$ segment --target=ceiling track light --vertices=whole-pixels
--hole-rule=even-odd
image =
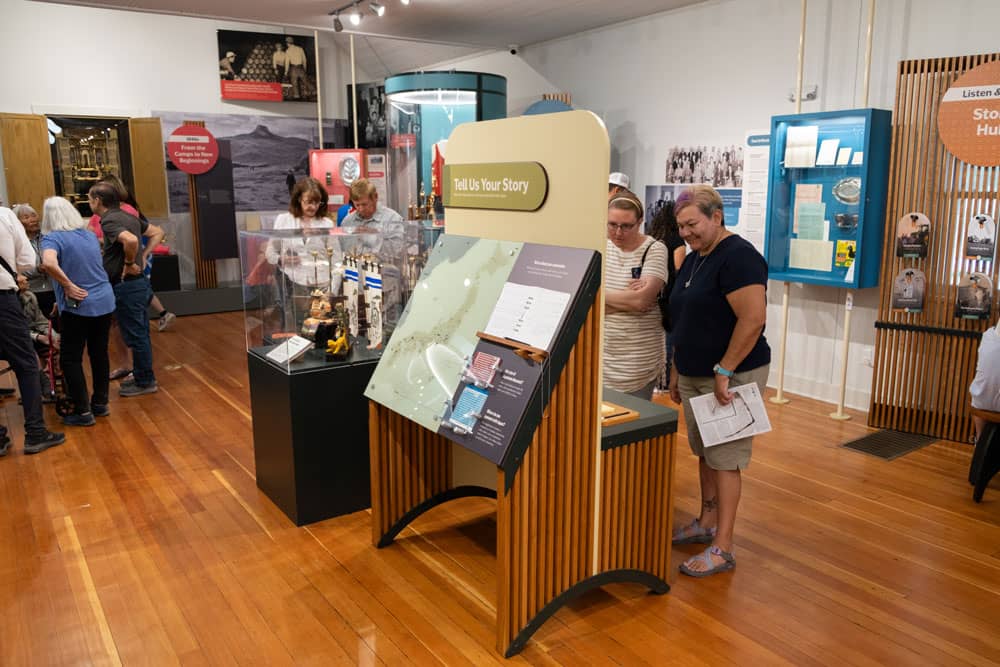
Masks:
[[[373,13],[381,18],[385,13],[385,6],[373,0],[369,3],[369,7],[372,12]]]
[[[410,0],[400,0],[402,5],[408,5],[410,4]]]
[[[361,13],[356,2],[354,4],[349,15],[350,23],[354,26],[360,25],[362,18]]]
[[[339,16],[339,12],[334,12],[333,24],[335,32],[342,32],[344,28],[343,24]]]
[[[362,0],[355,0],[331,11],[327,14],[333,18],[334,32],[342,32],[345,28],[340,15],[346,12],[346,17],[352,26],[356,26],[360,25],[363,15],[361,7]],[[386,11],[386,6],[376,0],[367,0],[368,4],[368,9],[377,16],[382,17]],[[402,5],[409,5],[412,0],[400,0]]]

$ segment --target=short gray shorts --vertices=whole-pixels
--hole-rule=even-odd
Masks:
[[[687,429],[689,445],[693,454],[699,457],[704,457],[708,466],[715,470],[744,470],[749,464],[752,451],[752,436],[707,448],[704,447],[690,404],[690,398],[714,392],[714,377],[693,377],[680,375],[678,379],[678,388],[681,395]],[[754,369],[737,373],[730,380],[730,387],[756,382],[763,393],[766,386],[769,370],[769,364]]]

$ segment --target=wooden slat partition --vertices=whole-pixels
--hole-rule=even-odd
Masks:
[[[670,579],[673,496],[672,484],[675,455],[675,435],[671,434],[603,451],[602,464],[599,570],[604,571],[620,569],[637,569],[651,573],[666,581]]]
[[[449,489],[451,485],[451,469],[450,444],[446,439],[374,401],[369,401],[370,466],[373,520],[372,524],[373,542],[377,547],[382,536],[410,510],[426,500]]]
[[[218,286],[215,260],[203,260],[201,254],[197,200],[196,176],[189,175],[188,180],[193,249],[197,289],[210,289]],[[205,127],[205,121],[197,121],[185,120],[183,124]]]
[[[896,94],[880,299],[869,425],[963,441],[971,434],[967,390],[974,374],[979,335],[990,322],[954,318],[959,276],[974,271],[985,273],[998,285],[997,263],[965,259],[964,244],[968,220],[981,211],[998,218],[998,169],[972,166],[957,160],[941,143],[937,129],[938,104],[948,87],[965,72],[984,63],[1000,60],[1000,54],[992,54],[904,61],[899,63]],[[896,221],[909,212],[923,212],[932,223],[928,257],[923,260],[898,258],[895,254]],[[926,273],[924,310],[919,314],[891,310],[893,279],[905,268],[918,268]],[[994,302],[994,321],[998,304]]]
[[[554,387],[548,406],[509,491],[504,495],[504,472],[498,469],[497,570],[497,650],[504,653],[521,630],[553,598],[591,575],[594,531],[596,448],[599,424],[598,386],[601,322],[599,297],[589,313],[568,361]]]

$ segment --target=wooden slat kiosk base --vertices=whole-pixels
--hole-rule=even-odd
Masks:
[[[639,401],[625,406],[643,412],[658,411],[655,417],[605,429],[603,444],[600,423],[603,296],[596,283],[576,325],[578,332],[559,371],[545,392],[546,403],[528,446],[514,467],[501,468],[483,459],[472,464],[459,446],[376,402],[370,402],[370,434],[373,542],[384,548],[417,516],[444,502],[469,495],[497,497],[497,650],[508,657],[520,651],[533,633],[564,604],[595,587],[616,582],[637,582],[660,594],[669,590],[672,489],[676,412]],[[598,117],[581,111],[459,125],[449,141],[448,164],[538,162],[548,175],[548,197],[540,209],[532,212],[448,208],[448,234],[591,249],[603,253],[606,239],[606,184],[609,160],[608,136]],[[624,406],[630,398],[617,394],[607,400]]]

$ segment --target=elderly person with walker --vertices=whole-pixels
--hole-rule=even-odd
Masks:
[[[725,228],[721,196],[710,186],[694,185],[678,196],[674,209],[681,237],[692,249],[678,272],[670,300],[674,353],[669,388],[672,401],[683,404],[690,448],[698,458],[702,501],[701,513],[693,522],[673,532],[673,544],[703,543],[711,546],[679,566],[682,573],[698,578],[734,569],[733,533],[741,492],[741,471],[749,465],[753,439],[749,437],[705,448],[689,402],[692,397],[712,393],[720,405],[729,405],[734,398],[730,388],[750,383],[766,386],[771,352],[765,339],[767,263],[750,243]]]

